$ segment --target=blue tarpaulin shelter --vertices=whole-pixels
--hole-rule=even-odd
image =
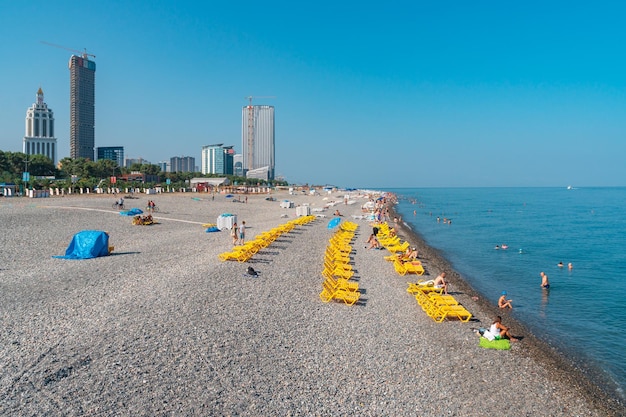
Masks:
[[[75,234],[66,251],[64,256],[53,256],[54,258],[69,259],[89,259],[109,255],[109,237],[107,233],[103,231],[89,230],[85,230]]]
[[[122,211],[121,210],[120,215],[129,216],[134,216],[142,214],[143,212],[141,209],[137,208],[131,208],[130,210],[126,211]]]

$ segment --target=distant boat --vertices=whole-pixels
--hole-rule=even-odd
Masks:
[[[567,188],[568,190],[572,190],[574,188],[570,185],[568,185]]]

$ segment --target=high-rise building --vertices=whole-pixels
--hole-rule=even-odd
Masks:
[[[235,176],[243,177],[244,175],[243,162],[243,155],[241,154],[235,154],[233,158],[233,172]]]
[[[130,168],[132,165],[137,164],[142,165],[146,164],[150,165],[152,163],[151,162],[140,157],[141,158],[125,158],[124,161],[124,165],[122,165],[126,168]]]
[[[70,79],[70,157],[74,159],[77,158],[85,158],[94,161],[95,137],[95,75],[96,65],[94,61],[89,60],[86,54],[81,57],[80,56],[72,55],[69,61]]]
[[[170,158],[170,168],[171,172],[196,172],[195,165],[195,157],[188,157],[182,156],[180,157],[174,157]]]
[[[124,167],[124,148],[121,146],[115,146],[113,147],[97,147],[97,160],[106,159],[116,161],[119,167]]]
[[[160,167],[161,172],[165,173],[166,172],[170,172],[170,162],[168,161],[159,161],[157,165]]]
[[[44,101],[44,93],[40,86],[36,96],[36,101],[32,106],[27,109],[25,123],[25,135],[23,139],[23,153],[27,155],[34,155],[39,154],[47,156],[56,166],[57,148],[57,141],[54,135],[54,117],[53,112]]]
[[[242,107],[242,144],[243,164],[244,174],[251,170],[255,170],[259,168],[268,167],[268,173],[269,179],[274,179],[275,165],[275,152],[274,107],[266,105],[250,105]]]
[[[233,175],[233,161],[234,151],[233,146],[223,146],[223,144],[217,144],[213,145],[202,146],[201,161],[201,170],[202,174],[216,174]]]

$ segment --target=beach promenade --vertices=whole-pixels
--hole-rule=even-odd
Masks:
[[[451,282],[450,291],[474,314],[476,321],[434,323],[405,290],[412,276],[399,276],[385,259],[387,251],[363,249],[372,228],[367,221],[354,218],[368,198],[354,195],[355,204],[343,205],[343,193],[316,195],[271,194],[278,201],[266,201],[267,195],[248,195],[246,204],[221,195],[179,193],[144,196],[126,202],[126,206],[144,209],[150,198],[160,207],[152,226],[133,226],[130,219],[111,209],[112,196],[76,196],[42,199],[0,198],[1,240],[0,273],[0,415],[15,416],[188,416],[474,416],[497,415],[528,416],[623,416],[626,410],[549,352],[514,324],[512,333],[523,338],[508,351],[481,349],[472,328],[489,326],[495,310],[475,295],[453,272],[444,259],[402,228],[399,234],[417,245],[429,280],[446,268]],[[353,244],[353,268],[363,296],[357,305],[320,301],[324,251],[334,231],[326,227],[336,208],[345,218],[359,224]],[[248,263],[221,262],[217,255],[232,248],[229,231],[206,233],[203,224],[212,223],[223,213],[237,214],[238,221],[246,220],[248,239],[297,217],[295,208],[280,208],[283,198],[319,209],[333,200],[341,203],[321,213],[328,216],[298,227],[256,254]],[[115,249],[111,256],[79,261],[51,258],[62,254],[76,231],[106,230]],[[261,273],[256,279],[245,274],[248,265]],[[504,313],[504,324],[512,324]]]

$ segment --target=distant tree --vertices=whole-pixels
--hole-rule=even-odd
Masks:
[[[57,176],[58,172],[52,160],[46,156],[42,155],[29,155],[29,161],[28,168],[31,175],[36,176]]]
[[[121,174],[121,170],[119,167],[117,162],[109,159],[101,159],[96,162],[96,169],[95,176],[102,179]]]
[[[141,172],[147,175],[158,175],[161,173],[161,169],[159,165],[153,164],[142,164],[139,170]]]

